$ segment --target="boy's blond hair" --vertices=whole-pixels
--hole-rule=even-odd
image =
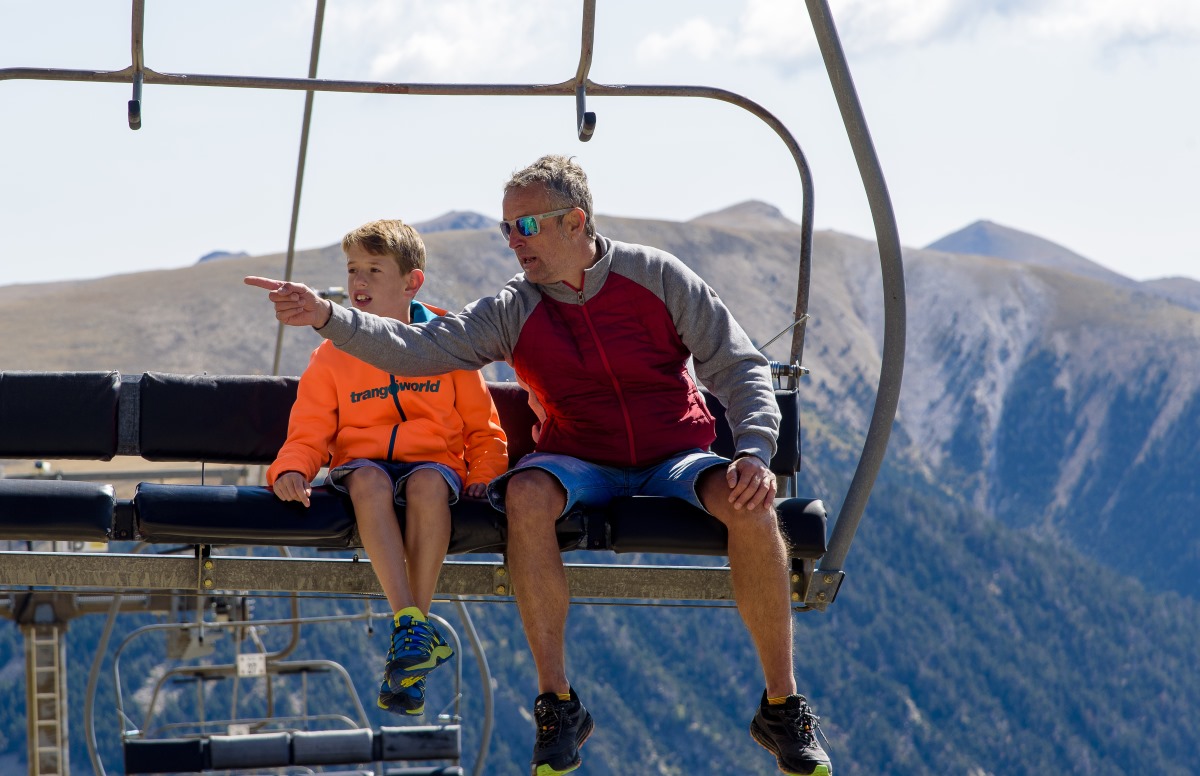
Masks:
[[[402,273],[406,274],[416,269],[424,271],[426,263],[426,250],[422,239],[415,229],[398,219],[372,221],[363,225],[345,235],[342,241],[343,252],[348,252],[354,246],[360,247],[369,254],[377,256],[390,256],[395,260]]]

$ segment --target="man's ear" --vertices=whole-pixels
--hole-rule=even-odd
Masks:
[[[586,222],[586,215],[582,208],[576,207],[569,213],[565,215],[564,221],[568,218],[572,219],[570,228],[581,233],[585,232]]]
[[[425,280],[425,276],[423,270],[419,269],[414,269],[409,273],[408,280],[405,287],[405,293],[411,297],[416,295],[416,294],[422,286]]]

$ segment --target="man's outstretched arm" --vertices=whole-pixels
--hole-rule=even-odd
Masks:
[[[254,276],[244,277],[244,284],[269,290],[268,298],[274,303],[277,320],[287,325],[298,326],[312,326],[319,329],[327,324],[332,314],[332,303],[322,297],[314,290],[302,284]]]

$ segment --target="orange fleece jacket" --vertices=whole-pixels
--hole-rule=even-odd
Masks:
[[[462,479],[464,486],[488,482],[508,470],[507,440],[482,375],[477,371],[456,371],[427,378],[399,378],[350,356],[326,341],[315,349],[299,382],[297,397],[290,414],[287,439],[267,473],[268,486],[286,471],[297,471],[311,481],[323,465],[332,468],[357,458],[402,462],[438,462],[453,468]]]

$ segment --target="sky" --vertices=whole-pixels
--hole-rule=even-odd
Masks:
[[[1200,2],[1182,0],[830,0],[906,246],[921,247],[982,218],[1037,235],[1137,280],[1200,274]],[[132,132],[125,121],[130,85],[4,79],[4,69],[22,67],[118,71],[130,65],[130,0],[0,0],[0,286],[86,278],[186,266],[213,250],[278,253],[287,247],[304,100],[303,93],[150,85],[143,92],[143,127]],[[598,214],[683,221],[751,199],[768,202],[799,222],[802,205],[799,179],[785,145],[757,117],[724,102],[678,98],[590,98],[599,123],[590,143],[576,140],[574,98],[316,94],[297,236],[297,249],[328,246],[362,222],[388,216],[416,223],[456,209],[499,218],[501,189],[510,174],[545,153],[574,154],[588,172]],[[778,0],[599,0],[591,80],[601,84],[677,84],[719,87],[747,96],[780,118],[797,138],[813,170],[816,227],[874,239],[871,214],[803,3]],[[328,0],[317,77],[416,83],[557,83],[573,79],[579,60],[581,4],[564,0]],[[308,70],[316,0],[146,0],[145,66],[157,72],[304,77]]]

